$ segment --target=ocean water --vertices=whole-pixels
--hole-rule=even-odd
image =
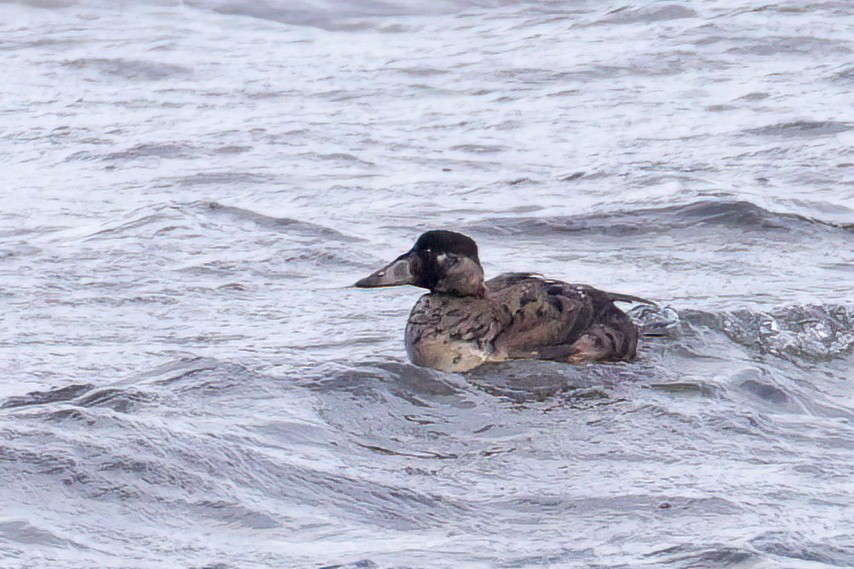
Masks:
[[[0,8],[0,303],[0,568],[589,568],[814,568],[854,566],[854,12],[850,1],[688,1],[294,0],[4,1]],[[358,291],[349,285],[408,248],[421,230],[451,228],[476,237],[487,276],[523,270],[655,299],[661,308],[633,311],[649,332],[636,363],[577,366],[513,361],[460,376],[409,365],[402,343],[406,315],[420,293],[416,288]]]

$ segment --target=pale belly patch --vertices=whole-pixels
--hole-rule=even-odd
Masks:
[[[490,351],[484,349],[476,342],[454,340],[437,335],[418,335],[417,331],[408,328],[406,346],[409,359],[416,365],[451,372],[464,372],[475,368],[487,361],[490,361]]]

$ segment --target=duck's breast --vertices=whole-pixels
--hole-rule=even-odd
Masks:
[[[490,303],[484,299],[476,297],[458,297],[450,295],[428,294],[421,298],[411,312],[406,330],[406,347],[409,358],[416,365],[447,371],[457,372],[468,371],[491,359],[493,354],[492,342],[500,328]]]

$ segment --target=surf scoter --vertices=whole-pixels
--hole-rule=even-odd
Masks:
[[[468,371],[484,363],[512,359],[538,359],[574,363],[598,361],[627,361],[635,358],[638,331],[627,315],[615,306],[614,301],[653,303],[634,296],[605,292],[589,286],[548,279],[536,274],[506,273],[485,282],[475,241],[464,234],[443,230],[432,230],[421,235],[412,249],[381,269],[356,283],[355,287],[366,288],[412,285],[431,291],[419,299],[409,315],[405,337],[407,353],[415,365],[456,372]]]

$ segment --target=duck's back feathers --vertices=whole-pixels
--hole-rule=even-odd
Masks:
[[[634,358],[638,332],[626,315],[614,305],[610,294],[586,285],[574,284],[544,278],[536,274],[508,273],[487,281],[486,285],[489,297],[497,308],[510,321],[499,333],[493,342],[497,353],[507,358],[532,358],[575,362],[601,360],[626,360]]]
[[[607,292],[608,297],[614,302],[636,303],[645,304],[653,306],[659,306],[654,302],[637,296],[620,293]]]

